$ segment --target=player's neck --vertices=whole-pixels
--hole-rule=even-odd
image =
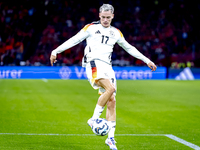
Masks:
[[[105,26],[101,24],[102,26],[102,27],[106,28],[110,28],[111,26],[112,25],[106,26]]]

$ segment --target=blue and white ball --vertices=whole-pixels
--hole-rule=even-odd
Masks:
[[[96,119],[93,125],[93,129],[92,130],[96,135],[103,136],[107,135],[110,129],[108,123],[108,121],[107,120],[102,118],[97,118],[99,119]]]

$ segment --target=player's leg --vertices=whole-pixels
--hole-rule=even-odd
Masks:
[[[106,119],[108,120],[110,127],[111,128],[109,133],[108,134],[108,138],[114,137],[112,138],[114,138],[115,129],[116,123],[116,102],[115,97],[113,94],[110,100],[109,100],[107,104]]]
[[[111,98],[111,97],[115,91],[115,87],[113,85],[110,81],[109,79],[98,79],[100,80],[96,81],[96,84],[99,86],[104,88],[105,90],[105,92],[101,93],[101,94],[98,100],[97,104],[95,108],[94,113],[92,117],[92,119],[96,119],[99,118],[103,111],[105,106],[107,103]]]
[[[110,148],[111,149],[117,150],[117,148],[115,144],[117,142],[114,139],[115,130],[116,122],[116,104],[115,95],[113,94],[110,99],[107,103],[106,119],[108,120],[110,128],[110,130],[108,134],[108,137],[105,142]]]
[[[116,104],[115,95],[112,95],[110,99],[107,103],[106,120],[107,119],[109,121],[116,121]]]
[[[97,104],[103,107],[105,106],[110,99],[113,94],[115,91],[116,90],[114,86],[110,81],[109,79],[100,79],[96,81],[96,84],[105,89],[105,92],[101,94],[101,95],[98,100]]]

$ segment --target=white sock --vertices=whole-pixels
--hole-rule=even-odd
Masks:
[[[114,137],[115,130],[116,122],[117,121],[108,121],[109,123],[109,125],[111,128],[108,134],[108,138]]]
[[[98,119],[102,113],[104,109],[105,108],[97,104],[94,111],[92,118],[94,119]]]

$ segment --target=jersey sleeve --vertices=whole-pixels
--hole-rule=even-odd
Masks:
[[[88,37],[89,35],[88,29],[89,25],[87,25],[82,29],[75,35],[59,46],[54,50],[52,51],[51,55],[54,55],[55,56],[60,53],[78,44]]]
[[[118,41],[117,42],[121,47],[131,55],[136,58],[137,58],[141,60],[147,64],[152,61],[150,60],[141,53],[133,46],[128,43],[124,38],[122,33],[119,31],[120,33],[120,37]]]

